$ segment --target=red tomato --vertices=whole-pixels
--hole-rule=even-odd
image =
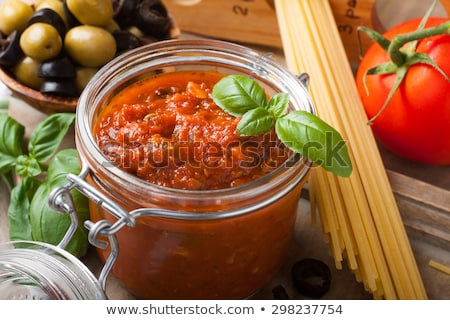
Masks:
[[[450,165],[450,83],[437,71],[427,64],[415,64],[409,68],[403,82],[381,115],[373,122],[372,127],[374,135],[384,146],[399,156],[418,162],[435,165]],[[369,95],[365,91],[363,80],[364,72],[373,67],[389,61],[389,55],[375,42],[368,50],[361,62],[356,77],[357,87],[369,119],[375,115],[383,105],[396,79],[396,74],[380,75],[370,75],[366,77],[366,83]],[[420,40],[415,51],[428,54],[435,63],[450,77],[450,35],[441,35]],[[416,31],[421,19],[415,19],[396,26],[383,35],[390,40],[396,35]],[[444,18],[429,18],[426,27],[437,25],[449,20]]]

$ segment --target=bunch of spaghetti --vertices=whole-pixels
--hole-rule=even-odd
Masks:
[[[325,239],[329,244],[338,269],[342,268],[344,259],[357,278],[376,299],[426,299],[427,297],[417,265],[381,158],[364,110],[357,92],[352,72],[328,0],[274,0],[287,67],[295,73],[306,72],[311,75],[310,92],[317,109],[318,116],[337,129],[348,143],[354,168],[352,175],[348,178],[340,178],[319,168],[313,168],[309,181],[310,198],[313,213],[318,212]]]

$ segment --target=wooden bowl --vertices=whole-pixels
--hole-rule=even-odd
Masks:
[[[75,112],[78,100],[78,98],[68,98],[45,94],[24,85],[19,82],[8,72],[0,68],[0,79],[12,92],[15,96],[24,101],[33,107],[45,113],[49,114],[59,112]]]
[[[17,97],[36,109],[48,114],[59,112],[75,112],[78,100],[78,98],[62,97],[52,95],[44,94],[19,82],[7,71],[1,68],[0,69],[0,79],[13,93]],[[175,39],[180,37],[181,31],[173,17],[170,17],[171,20],[170,39]],[[156,41],[150,38],[142,37],[143,44],[148,44]]]

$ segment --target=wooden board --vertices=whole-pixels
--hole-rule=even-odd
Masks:
[[[405,227],[416,234],[427,238],[438,246],[450,250],[450,190],[441,188],[436,186],[396,172],[388,170],[387,173],[399,207]]]
[[[273,1],[266,0],[162,0],[182,31],[190,32],[209,37],[282,48],[281,39]],[[358,36],[357,28],[360,24],[370,28],[382,29],[378,14],[374,7],[377,0],[329,0],[348,57],[353,66],[357,65],[361,55],[372,44],[372,40],[365,36]],[[450,0],[441,0],[441,4],[450,16]],[[403,7],[404,10],[414,10],[410,8]],[[423,14],[421,10],[418,14]]]
[[[428,292],[431,299],[450,299],[450,277],[429,267],[428,263],[431,258],[450,266],[450,167],[434,167],[415,164],[399,158],[380,147],[383,159],[388,170],[388,175],[398,204],[422,275]],[[280,48],[278,29],[273,19],[265,18],[251,24],[245,24],[239,19],[229,14],[237,15],[246,12],[245,19],[274,14],[270,1],[254,0],[206,0],[202,3],[216,3],[217,7],[208,22],[198,18],[203,16],[197,9],[190,11],[185,6],[177,12],[170,9],[182,30],[214,37],[272,46]],[[256,298],[270,299],[273,286],[281,283],[285,285],[294,298],[302,299],[303,297],[294,294],[289,286],[289,268],[293,261],[306,257],[314,257],[327,261],[329,265],[333,265],[328,249],[321,236],[320,230],[312,230],[309,224],[309,215],[307,198],[302,198],[299,205],[299,216],[296,235],[291,253],[285,266]],[[364,299],[370,297],[354,279],[353,275],[347,270],[333,270],[334,286],[325,299]],[[25,124],[28,136],[32,129],[44,116],[17,100],[13,100],[12,115]],[[0,241],[6,241],[8,237],[6,212],[9,196],[4,186],[0,185]],[[329,0],[339,5],[340,19],[349,19],[353,15],[359,16],[363,1],[346,1]],[[112,276],[107,287],[108,297],[115,299],[133,299]],[[92,251],[84,261],[97,275],[102,266]],[[184,23],[194,25],[201,24],[201,28],[187,30]],[[73,136],[67,139],[65,147],[73,146]],[[253,4],[260,4],[263,11],[255,11]],[[235,7],[234,11],[229,9],[231,5],[250,7]],[[449,0],[445,0],[447,8],[450,8]],[[270,30],[265,29],[269,25],[273,25]],[[256,29],[252,34],[250,27]],[[228,11],[222,11],[225,5]],[[163,0],[168,4],[173,1]],[[224,23],[228,28],[223,29]],[[198,2],[194,0],[185,1]]]
[[[450,277],[443,273],[430,267],[428,264],[431,259],[450,266],[450,187],[446,188],[432,184],[439,178],[450,183],[450,167],[428,168],[435,170],[433,174],[426,176],[430,182],[417,179],[415,173],[426,171],[426,166],[410,164],[411,168],[410,176],[396,171],[388,170],[388,176],[392,186],[426,289],[430,299],[450,299],[450,293],[447,289],[450,285]],[[260,299],[272,299],[271,289],[280,284],[284,286],[292,299],[306,299],[293,289],[290,277],[290,268],[295,261],[304,258],[317,258],[327,263],[331,269],[333,276],[333,284],[331,290],[323,299],[371,299],[370,294],[365,291],[361,284],[356,281],[354,276],[346,266],[341,270],[333,269],[333,259],[329,252],[329,248],[323,240],[321,230],[311,228],[311,215],[306,191],[300,201],[296,229],[296,236],[292,243],[292,248],[285,264],[277,275],[253,298]],[[37,123],[41,121],[46,115],[32,108],[19,100],[11,98],[10,114],[26,126],[26,136],[28,137]],[[0,182],[0,242],[8,240],[7,208],[9,201],[9,194],[5,186]],[[108,297],[112,299],[135,299],[113,276],[108,278],[107,289]],[[99,276],[102,266],[93,249],[82,261],[92,270],[95,275]],[[406,168],[408,162],[389,154],[381,148],[381,155],[394,166]],[[63,147],[73,147],[75,142],[71,131],[64,141]]]
[[[261,0],[234,0],[228,1],[216,0],[198,1],[186,0],[162,0],[183,31],[210,37],[268,46],[282,47],[281,39],[273,1]],[[366,37],[358,39],[357,35],[356,26],[361,24],[372,28],[372,10],[375,0],[357,1],[350,1],[330,0],[337,23],[350,60],[358,60],[360,47],[367,48],[372,41]]]

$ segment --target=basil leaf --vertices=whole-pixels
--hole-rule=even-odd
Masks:
[[[239,75],[231,75],[221,79],[221,80],[214,85],[212,95],[214,102],[225,111],[234,116],[243,116],[248,111],[255,108],[266,106],[267,102],[267,98],[265,92],[257,83],[257,82],[247,77]]]
[[[286,93],[278,93],[271,97],[271,98],[268,103],[268,110],[276,117],[281,117],[286,112],[289,102],[289,95]]]
[[[4,103],[0,106],[5,108],[1,110],[5,112],[0,114],[0,176],[7,184],[10,190],[14,187],[13,170],[16,164],[18,156],[22,154],[22,142],[25,131],[25,127],[7,115],[8,101],[3,101]]]
[[[0,174],[4,174],[12,170],[16,164],[16,158],[4,153],[0,152]]]
[[[281,141],[292,150],[308,158],[318,165],[335,174],[346,177],[350,175],[352,171],[352,167],[347,147],[344,140],[336,130],[319,118],[305,111],[295,111],[277,119],[276,126],[276,132]]]
[[[49,165],[48,172],[49,174],[42,185],[38,188],[30,204],[30,216],[31,228],[33,240],[49,243],[56,245],[60,243],[67,231],[71,223],[70,215],[66,214],[62,214],[51,209],[48,204],[48,199],[51,192],[56,188],[67,183],[66,177],[68,173],[78,174],[81,170],[76,150],[72,149],[65,149],[56,154]],[[88,201],[86,197],[76,190],[72,190],[72,195],[80,223],[76,232],[65,249],[76,256],[80,257],[86,254],[89,244],[87,237],[88,231],[83,224],[89,217],[89,212]]]
[[[262,107],[259,107],[246,112],[238,124],[236,129],[239,134],[243,136],[252,136],[262,134],[272,129],[275,123],[275,119],[273,115],[266,109]]]
[[[33,177],[37,176],[42,173],[42,169],[40,163],[34,158],[26,155],[22,155],[17,158],[16,167],[16,172],[19,176],[26,177]]]
[[[231,115],[242,117],[237,127],[238,133],[242,135],[258,135],[269,131],[275,122],[276,133],[282,142],[293,151],[301,154],[327,170],[341,176],[349,176],[352,171],[352,167],[346,144],[339,133],[333,128],[316,116],[305,111],[297,111],[286,113],[289,102],[289,97],[287,93],[279,93],[273,96],[268,102],[263,88],[254,80],[244,76],[231,75],[223,78],[213,87],[212,95],[216,104]]]
[[[0,114],[0,152],[8,155],[17,157],[23,153],[22,147],[22,143],[25,131],[24,126],[19,123],[15,120],[5,114]]]
[[[36,126],[31,135],[28,147],[29,155],[31,156],[40,162],[44,162],[51,158],[57,150],[65,135],[75,119],[75,114],[71,113],[55,113],[57,114],[50,115]]]
[[[81,171],[80,165],[80,161],[76,149],[65,149],[58,152],[52,160],[48,168],[47,173],[47,180],[51,181],[57,179],[61,176],[66,177],[68,172],[72,173],[77,174]]]
[[[31,199],[32,199],[41,182],[32,177],[25,177],[11,190],[10,203],[8,209],[9,231],[9,236],[11,240],[32,240],[31,227],[29,215]]]

